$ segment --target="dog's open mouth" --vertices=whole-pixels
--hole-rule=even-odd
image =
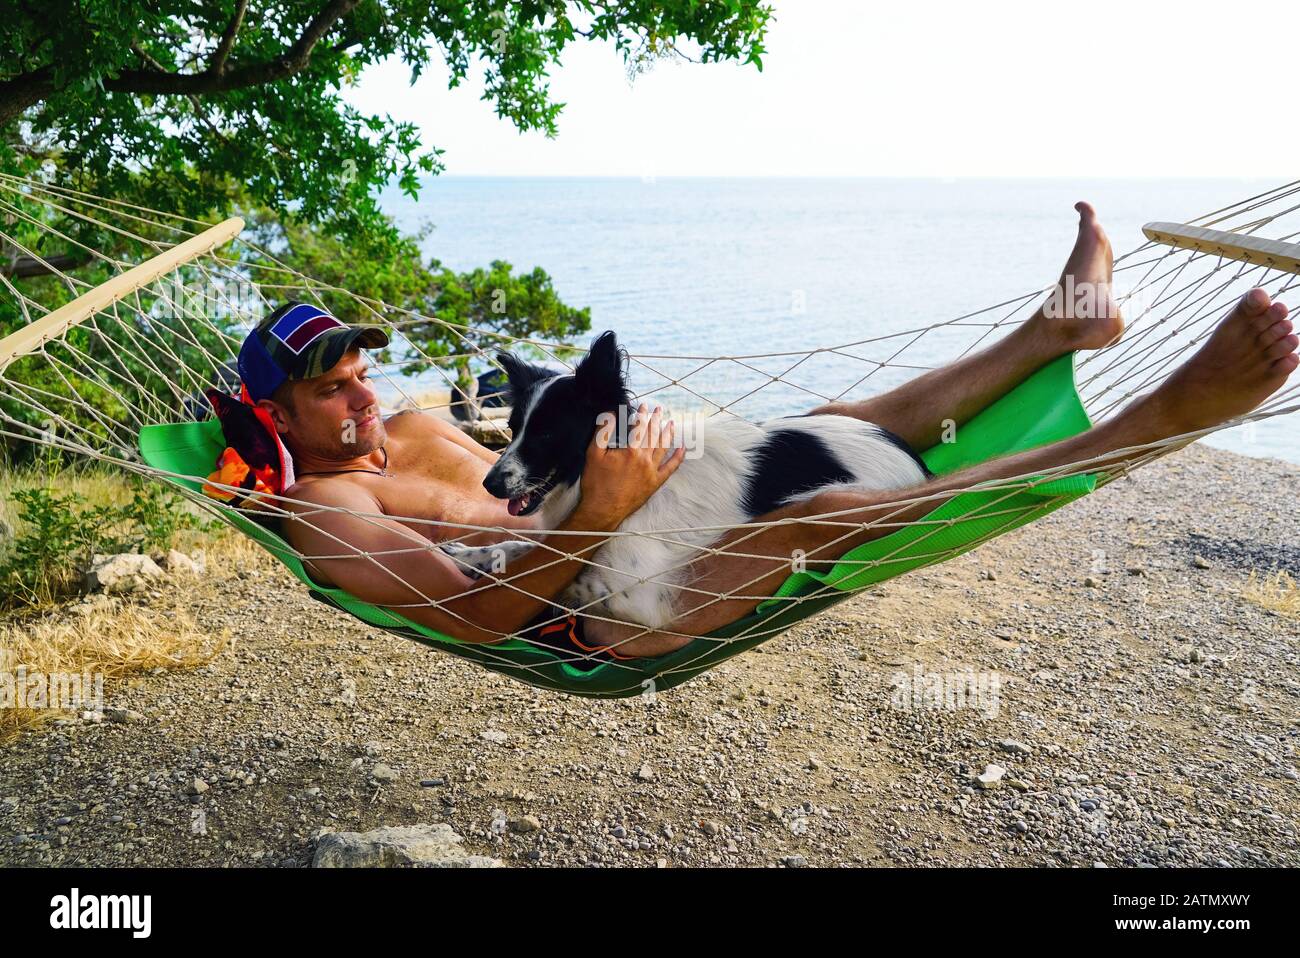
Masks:
[[[519,496],[510,498],[507,503],[508,512],[512,516],[527,516],[538,510],[553,487],[553,482],[547,481],[541,485]]]

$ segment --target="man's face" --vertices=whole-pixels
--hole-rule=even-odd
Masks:
[[[301,450],[325,459],[344,460],[369,454],[384,444],[386,436],[375,393],[369,381],[369,363],[359,349],[350,350],[331,370],[321,376],[288,384],[292,394],[292,404],[288,405],[265,399],[261,404],[270,410],[274,423],[292,450]]]

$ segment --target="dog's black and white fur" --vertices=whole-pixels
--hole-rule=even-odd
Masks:
[[[902,439],[871,423],[844,416],[825,414],[777,419],[758,425],[733,417],[715,416],[702,421],[689,455],[665,484],[619,527],[620,532],[651,532],[653,536],[614,535],[591,558],[593,562],[556,600],[562,606],[653,628],[665,628],[673,619],[677,586],[688,580],[688,564],[729,527],[752,520],[787,503],[806,499],[833,486],[880,491],[916,486],[931,474]],[[571,375],[525,363],[506,352],[498,356],[509,378],[512,412],[509,422],[513,439],[483,481],[488,492],[509,501],[512,515],[540,514],[542,529],[555,529],[577,506],[586,455],[600,415],[634,408],[627,390],[624,355],[611,331],[601,335]],[[531,548],[534,544],[519,541],[484,547],[443,544],[459,565],[487,570]]]

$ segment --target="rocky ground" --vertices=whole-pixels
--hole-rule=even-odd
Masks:
[[[158,597],[235,636],[236,642],[200,670],[149,674],[110,689],[107,720],[51,723],[0,749],[0,865],[305,865],[352,842],[323,834],[407,827],[482,863],[517,865],[889,865],[1182,866],[1299,865],[1297,751],[1300,733],[1300,622],[1244,598],[1250,571],[1300,570],[1299,466],[1193,447],[967,556],[886,584],[655,700],[596,702],[541,692],[365,626],[316,603],[273,566],[209,572],[201,587],[174,581]]]

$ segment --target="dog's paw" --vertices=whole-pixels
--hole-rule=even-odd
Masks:
[[[486,546],[467,546],[459,543],[447,542],[439,544],[440,549],[449,556],[460,570],[469,577],[476,579],[488,573],[499,574],[504,572],[509,563],[534,547],[534,543],[518,540],[509,540],[504,542]]]

